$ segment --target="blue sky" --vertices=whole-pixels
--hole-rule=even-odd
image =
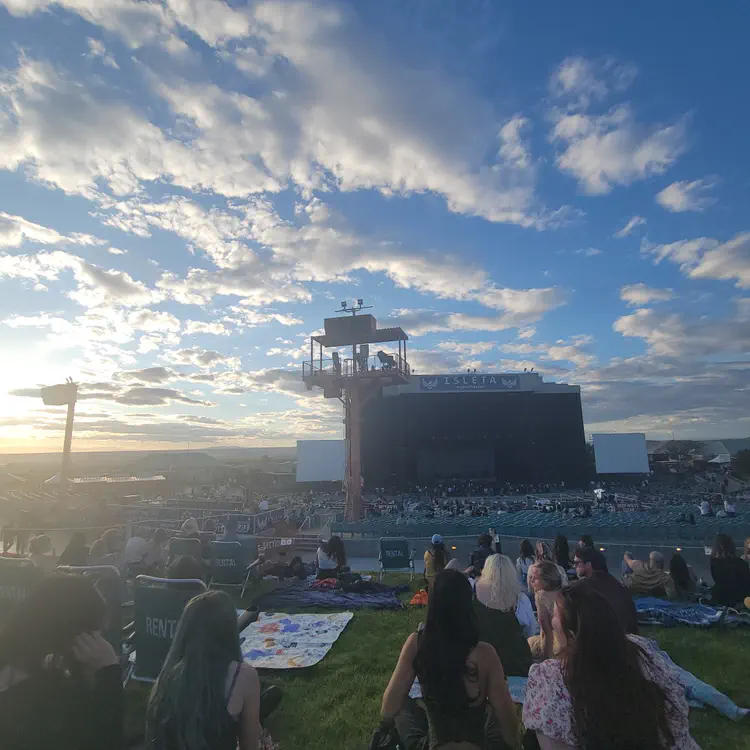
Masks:
[[[416,372],[511,371],[533,366],[548,379],[581,384],[587,430],[644,431],[651,437],[729,437],[750,435],[750,259],[747,29],[750,11],[740,4],[654,4],[442,2],[257,2],[210,0],[0,0],[0,450],[53,450],[60,444],[60,409],[45,409],[32,390],[71,375],[81,384],[75,444],[81,449],[289,444],[299,437],[337,437],[341,432],[339,404],[305,391],[299,375],[310,335],[343,299],[365,298],[379,319],[399,322],[410,335],[410,361]]]

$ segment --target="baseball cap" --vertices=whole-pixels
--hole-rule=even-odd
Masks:
[[[443,539],[441,535],[439,534],[434,534],[431,540],[433,544],[436,544],[443,543]]]

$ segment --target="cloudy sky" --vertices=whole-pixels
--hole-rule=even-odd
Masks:
[[[61,443],[62,410],[43,407],[34,388],[73,376],[81,385],[75,440],[79,449],[291,444],[297,437],[341,435],[339,403],[305,392],[299,376],[310,335],[343,299],[365,298],[380,319],[398,321],[411,336],[411,364],[419,373],[537,369],[548,379],[581,384],[587,430],[647,431],[650,437],[729,437],[750,435],[750,159],[747,34],[750,11],[745,3],[650,3],[507,3],[472,0],[380,0],[376,2],[195,0],[0,0],[0,450],[53,450]]]

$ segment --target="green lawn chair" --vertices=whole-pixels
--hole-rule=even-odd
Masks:
[[[386,572],[410,572],[410,581],[413,581],[415,574],[414,555],[414,551],[410,550],[409,543],[406,537],[381,537],[379,559],[381,567],[378,580],[382,581],[383,577]]]

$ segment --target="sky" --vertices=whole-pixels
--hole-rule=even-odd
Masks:
[[[581,385],[586,433],[644,431],[653,439],[742,437],[750,434],[750,158],[747,37],[750,7],[743,3],[506,3],[487,0],[382,0],[371,2],[272,0],[0,0],[0,452],[57,451],[62,441],[63,407],[43,407],[37,388],[73,377],[80,385],[74,448],[82,450],[291,445],[298,438],[341,437],[341,404],[305,390],[300,374],[311,336],[344,300],[365,299],[382,325],[400,325],[409,333],[409,363],[419,374],[519,371],[533,366],[547,380]]]

